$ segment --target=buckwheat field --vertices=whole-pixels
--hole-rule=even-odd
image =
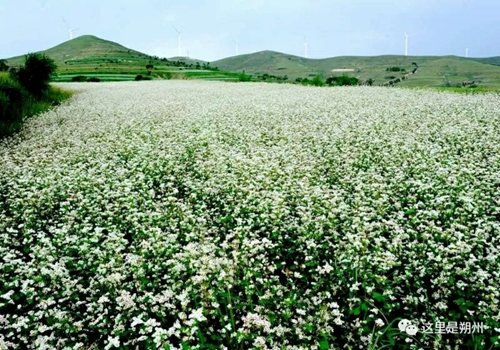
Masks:
[[[0,142],[0,349],[322,349],[494,349],[500,329],[500,97],[496,94],[468,95],[372,87],[321,88],[257,83],[242,84],[194,81],[155,81],[146,82],[61,85],[78,93],[68,102],[30,120],[18,135]],[[425,322],[483,323],[483,331],[408,334],[397,327],[403,318],[423,329]]]

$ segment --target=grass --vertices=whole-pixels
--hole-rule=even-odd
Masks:
[[[419,67],[418,72],[408,80],[400,83],[400,86],[436,87],[442,85],[445,77],[451,82],[458,82],[476,80],[483,81],[479,85],[491,88],[500,88],[500,66],[489,64],[485,61],[454,56],[404,56],[392,55],[365,57],[357,56],[345,56],[320,59],[311,59],[270,51],[265,51],[250,54],[231,57],[216,61],[211,64],[227,71],[240,71],[244,70],[248,73],[260,75],[266,73],[280,76],[287,75],[291,81],[298,77],[303,78],[319,72],[324,77],[344,74],[340,72],[333,73],[331,69],[348,68],[355,69],[355,72],[346,73],[364,80],[371,78],[375,80],[375,84],[381,84],[389,79],[385,78],[390,75],[398,77],[413,70],[412,62],[416,62]],[[385,68],[395,66],[405,68],[405,72],[387,72]]]
[[[93,73],[91,74],[82,74],[89,78],[94,77],[99,78],[102,82],[123,81],[133,81],[137,75],[131,74],[99,74]],[[73,77],[77,75],[82,75],[80,74],[60,74],[52,81],[57,82],[71,82]]]
[[[20,99],[4,101],[0,105],[1,111],[0,118],[0,139],[10,136],[18,132],[23,126],[26,120],[33,116],[47,111],[73,96],[73,92],[52,86],[45,92],[41,98],[36,98],[22,89],[18,84],[10,79],[5,73],[0,76],[0,92],[4,91],[8,89],[16,91]]]
[[[477,87],[472,88],[452,87],[435,87],[437,88],[433,88],[438,91],[449,92],[459,93],[466,94],[472,94],[489,93],[493,92],[494,93],[500,93],[500,86],[499,88]]]

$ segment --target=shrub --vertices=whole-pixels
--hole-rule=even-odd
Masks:
[[[24,67],[21,67],[18,71],[13,73],[13,76],[21,85],[25,89],[30,93],[39,98],[44,92],[48,90],[50,79],[55,73],[57,67],[53,59],[43,54],[35,53],[31,53],[25,56],[25,62]]]
[[[98,78],[96,77],[92,77],[87,80],[89,82],[98,82],[102,81]]]
[[[23,111],[23,101],[28,96],[24,96],[22,88],[14,85],[6,86],[8,85],[0,86],[0,122],[12,122],[22,117]]]
[[[359,79],[358,78],[346,75],[343,75],[339,77],[330,77],[326,80],[326,84],[330,86],[350,86],[359,85],[360,83]]]
[[[243,73],[241,74],[239,74],[238,79],[241,82],[247,82],[251,81],[251,76],[249,75],[247,75]]]
[[[137,81],[148,80],[152,80],[152,78],[148,76],[144,76],[140,74],[136,76],[134,80]]]
[[[3,59],[0,59],[0,72],[8,71],[9,70],[9,66],[7,65],[7,61]]]
[[[172,73],[168,72],[166,73],[166,77],[168,80],[172,79],[172,75],[173,77]]]
[[[397,72],[401,71],[405,71],[405,69],[400,67],[394,66],[396,67],[389,67],[385,70],[388,71]]]
[[[75,76],[72,78],[72,82],[85,82],[87,81],[87,77],[82,75],[77,75],[79,76]]]
[[[324,86],[325,84],[325,82],[321,75],[317,74],[311,81],[314,86]]]
[[[53,87],[49,87],[41,96],[36,97],[26,91],[20,83],[11,78],[4,77],[0,77],[0,138],[11,135],[21,129],[25,118],[45,111],[70,97],[73,93]]]

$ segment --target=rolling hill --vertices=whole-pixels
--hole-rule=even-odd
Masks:
[[[344,56],[319,59],[311,59],[273,51],[263,51],[249,54],[234,56],[211,62],[185,57],[174,57],[167,59],[151,56],[110,41],[90,35],[83,35],[41,52],[53,58],[58,65],[58,81],[70,81],[75,75],[96,76],[103,80],[133,80],[137,74],[145,75],[149,74],[154,78],[189,78],[236,81],[242,72],[259,76],[266,74],[282,77],[286,76],[290,82],[300,78],[311,78],[320,73],[324,78],[345,74],[357,77],[362,80],[373,79],[378,85],[406,74],[414,68],[413,62],[417,64],[419,68],[416,74],[398,84],[402,86],[417,87],[433,87],[442,86],[445,81],[456,84],[466,81],[477,81],[481,87],[500,88],[500,57],[480,58],[467,58],[455,56],[402,56],[394,55],[372,56]],[[7,59],[9,66],[18,66],[22,64],[24,57],[19,56]],[[386,71],[390,67],[396,67],[397,71]],[[154,65],[148,74],[147,65]]]
[[[133,80],[137,74],[148,75],[148,70],[146,66],[150,64],[154,67],[151,71],[152,78],[193,78],[223,80],[236,80],[238,74],[234,74],[206,69],[201,67],[208,62],[192,58],[178,57],[167,59],[155,57],[130,49],[119,44],[90,35],[83,35],[41,52],[52,58],[58,66],[58,76],[54,81],[70,81],[75,75],[84,75],[88,77],[98,77],[102,80],[108,81]],[[16,67],[24,63],[24,55],[7,59],[8,65]],[[198,61],[201,68],[195,67]]]
[[[374,79],[376,84],[379,84],[410,72],[413,68],[412,62],[416,62],[419,68],[417,74],[413,75],[407,80],[401,82],[400,86],[441,86],[444,80],[448,80],[452,84],[467,81],[481,81],[480,85],[493,88],[500,88],[500,66],[494,65],[495,61],[500,63],[500,57],[484,58],[466,58],[455,56],[406,56],[390,55],[365,57],[361,56],[344,56],[321,59],[312,59],[271,51],[263,51],[251,54],[235,56],[212,62],[212,65],[228,71],[240,71],[245,70],[246,73],[262,75],[267,74],[278,76],[286,75],[289,79],[304,78],[310,78],[319,73],[324,77],[334,76],[344,74],[355,76],[363,80]],[[390,67],[397,67],[405,70],[397,72],[386,70]]]

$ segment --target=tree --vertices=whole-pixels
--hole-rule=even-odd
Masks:
[[[7,65],[7,61],[3,59],[0,59],[0,71],[7,71],[9,70],[9,66]]]
[[[359,79],[343,74],[345,75],[343,75],[339,77],[330,77],[326,80],[326,84],[330,86],[344,86],[359,85],[360,83]]]
[[[50,80],[55,74],[57,67],[54,60],[44,54],[36,53],[30,53],[25,56],[25,62],[24,67],[21,67],[17,72],[13,72],[13,78],[30,93],[37,97],[41,97],[43,93],[48,90]]]
[[[325,83],[322,78],[320,74],[317,74],[312,80],[312,85],[317,86],[324,86],[324,82]]]

